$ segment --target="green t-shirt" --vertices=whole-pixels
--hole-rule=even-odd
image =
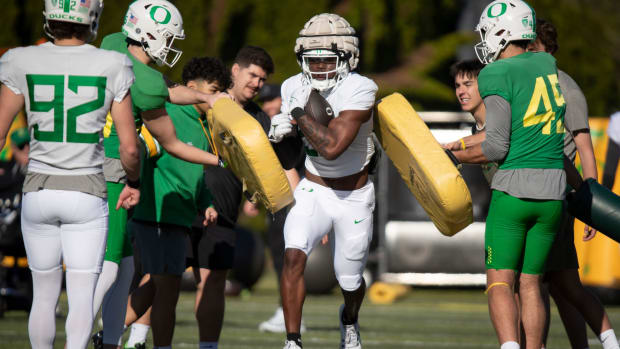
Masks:
[[[480,94],[482,98],[492,95],[497,95],[505,99],[511,105],[511,130],[509,151],[505,159],[500,165],[500,169],[537,168],[540,169],[563,168],[564,115],[566,106],[559,86],[555,59],[547,53],[534,53],[528,52],[509,58],[498,60],[486,66],[480,73],[478,77],[478,83]]]
[[[106,36],[103,40],[100,48],[119,52],[127,55],[131,60],[133,64],[133,70],[135,77],[135,81],[130,90],[132,101],[133,113],[137,128],[141,126],[141,112],[163,108],[169,96],[168,89],[161,73],[136,59],[128,50],[125,34],[119,32]],[[114,125],[108,115],[104,137],[105,156],[119,159],[119,140]]]
[[[211,202],[211,195],[205,185],[203,173],[204,169],[202,165],[190,163],[179,159],[162,150],[161,156],[142,160],[141,177],[141,196],[139,204],[134,209],[133,217],[137,219],[154,222],[161,222],[189,227],[192,225],[198,211],[207,208]],[[209,143],[201,123],[199,114],[192,104],[184,106],[166,103],[166,109],[174,125],[178,139],[199,149],[210,151]]]

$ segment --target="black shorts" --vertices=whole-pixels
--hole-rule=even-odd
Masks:
[[[163,274],[182,275],[185,269],[184,261],[186,257],[185,244],[186,244],[188,228],[177,225],[144,221],[132,219],[128,224],[128,229],[135,238],[135,241],[139,251],[140,260],[142,267],[144,273],[159,275]]]
[[[186,262],[188,267],[201,268],[213,270],[227,270],[233,268],[234,256],[234,247],[236,236],[236,232],[230,228],[217,225],[213,225],[205,228],[193,228],[190,236]]]
[[[579,265],[574,240],[574,218],[564,210],[563,214],[561,227],[556,236],[547,258],[546,267],[546,272],[550,272],[571,269],[579,269]]]

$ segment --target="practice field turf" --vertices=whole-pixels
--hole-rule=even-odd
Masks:
[[[364,348],[499,348],[487,311],[486,297],[481,290],[429,289],[412,289],[406,297],[389,306],[375,306],[366,301],[360,316],[361,330]],[[251,294],[227,299],[225,322],[220,345],[221,349],[262,348],[282,348],[285,335],[261,333],[257,330],[258,324],[272,315],[277,303],[277,298],[274,276],[270,274],[263,278]],[[337,316],[342,297],[335,292],[326,296],[309,296],[306,301],[304,319],[309,331],[303,335],[304,348],[339,348],[339,334]],[[197,329],[193,314],[193,292],[182,292],[178,306],[176,326],[173,348],[197,348]],[[27,313],[11,311],[0,320],[0,348],[28,348],[27,325]],[[557,312],[554,308],[548,349],[570,348],[569,344]],[[64,348],[64,317],[57,320],[57,340],[55,348]],[[620,307],[607,307],[613,324],[620,325]],[[601,348],[600,344],[590,331],[590,348]],[[65,315],[67,307],[66,298],[63,293],[61,307]],[[149,349],[153,346],[149,336]]]

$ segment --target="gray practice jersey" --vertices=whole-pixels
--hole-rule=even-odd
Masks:
[[[564,117],[566,131],[564,152],[574,163],[577,150],[572,133],[578,130],[589,129],[588,118],[588,109],[585,97],[578,85],[569,75],[558,69],[558,76],[560,87],[566,103],[566,111]]]

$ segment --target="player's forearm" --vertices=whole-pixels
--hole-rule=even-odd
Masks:
[[[162,146],[169,153],[173,156],[185,161],[198,164],[211,165],[218,166],[218,157],[210,153],[189,145],[182,142],[175,137],[175,139],[164,144],[160,142]]]
[[[137,144],[132,145],[134,146],[124,144],[119,147],[119,151],[121,163],[123,168],[127,174],[128,180],[134,181],[138,180],[140,176],[140,163],[139,150]]]
[[[328,160],[333,160],[342,154],[346,148],[339,146],[337,137],[335,135],[329,128],[322,125],[307,115],[302,116],[297,118],[297,123],[305,137],[315,150],[323,157]]]
[[[212,154],[181,142],[177,137],[175,128],[170,118],[166,113],[165,109],[159,109],[141,113],[145,125],[150,132],[157,140],[164,149],[173,156],[185,161],[201,164],[212,165],[218,165],[218,158]]]
[[[454,156],[462,163],[470,163],[474,164],[479,163],[485,163],[489,162],[489,161],[484,154],[481,147],[481,142],[469,148],[462,150],[453,152]]]
[[[176,86],[168,89],[169,93],[169,98],[172,103],[177,104],[184,105],[205,103],[209,103],[209,105],[212,105],[214,101],[211,95],[206,94],[197,90],[181,85]]]
[[[590,133],[586,131],[578,132],[574,135],[574,139],[580,158],[582,166],[584,179],[591,178],[598,179],[595,155],[594,154]]]

